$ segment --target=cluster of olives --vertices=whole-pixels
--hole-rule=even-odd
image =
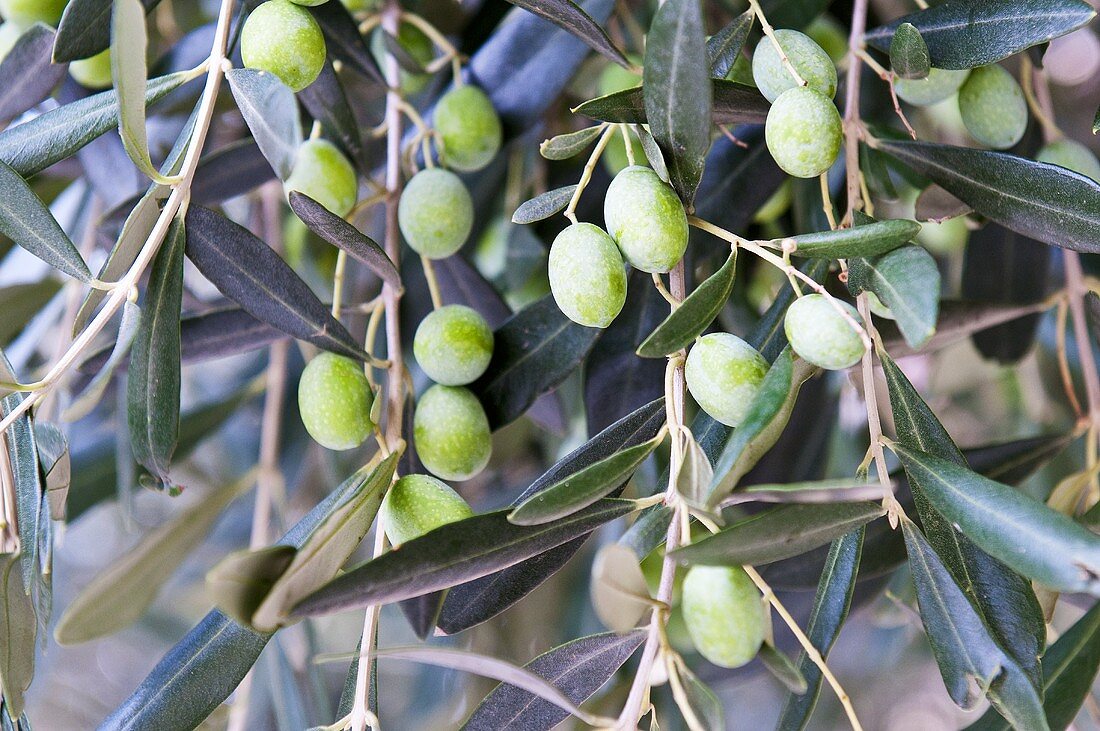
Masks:
[[[68,0],[0,0],[0,15],[5,20],[0,26],[0,59],[7,55],[23,33],[36,23],[42,23],[55,27],[60,22]],[[70,62],[68,68],[71,77],[85,88],[96,90],[109,88],[112,84],[111,62],[109,49],[89,57]]]

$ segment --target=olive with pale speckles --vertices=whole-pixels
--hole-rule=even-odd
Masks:
[[[607,232],[618,246],[625,261],[635,268],[652,273],[662,273],[670,271],[682,257],[687,247],[688,235],[687,217],[682,204],[674,189],[649,168],[637,165],[626,168],[617,174],[607,190],[604,202],[604,215]]]
[[[554,240],[549,255],[548,270],[551,292],[560,310],[572,321],[585,326],[603,328],[609,326],[625,305],[627,281],[621,254],[613,239],[605,231],[590,223],[578,223],[566,227]]]
[[[68,0],[0,0],[0,14],[6,21],[23,30],[27,29],[32,25],[37,22],[56,27],[60,21]]]
[[[266,0],[250,13],[242,29],[240,41],[242,59],[246,67],[271,72],[295,92],[302,90],[316,79],[324,65],[326,54],[324,37],[318,23],[306,8],[287,0]]]
[[[1060,166],[1100,182],[1100,161],[1091,149],[1079,142],[1066,138],[1051,142],[1042,148],[1037,157],[1039,161]]]
[[[897,96],[902,100],[915,106],[930,106],[947,99],[957,92],[971,72],[967,69],[961,70],[950,70],[931,68],[928,75],[924,78],[914,79],[898,78],[894,85]]]
[[[483,408],[475,395],[468,388],[439,385],[434,385],[422,394],[417,403],[414,415],[414,436],[417,453],[425,468],[439,478],[451,480],[467,480],[479,474],[488,463],[492,449],[489,422]]]
[[[303,371],[298,387],[298,402],[302,421],[311,437],[324,447],[335,450],[346,450],[359,446],[370,434],[374,426],[370,417],[373,395],[362,364],[352,359],[323,351],[313,358]]]
[[[836,301],[835,305],[822,294],[814,293],[799,298],[789,307],[785,317],[784,330],[793,350],[801,357],[810,363],[829,370],[842,370],[859,362],[865,350],[862,339],[850,322],[837,310],[837,305],[850,315],[858,323],[862,321],[856,309],[847,303]]]
[[[292,171],[284,183],[284,189],[289,196],[289,191],[297,191],[312,198],[336,215],[342,217],[352,209],[358,197],[358,184],[355,169],[335,144],[323,139],[311,139],[304,142],[297,150]]]
[[[791,64],[810,88],[831,99],[835,94],[837,86],[837,75],[836,68],[828,54],[810,37],[798,31],[787,29],[775,30],[775,36]],[[800,85],[784,64],[771,38],[763,37],[759,42],[753,54],[752,73],[756,86],[770,102],[774,102],[782,93]]]
[[[706,413],[719,422],[732,427],[738,426],[744,418],[768,370],[768,363],[759,352],[739,337],[728,333],[712,333],[699,338],[692,347],[686,360],[685,373],[687,386],[693,398]]]
[[[979,143],[995,149],[1006,149],[1018,143],[1025,133],[1028,121],[1027,103],[1020,85],[1008,71],[996,64],[973,69],[965,82],[959,89],[958,101],[960,114],[967,130]]]
[[[412,473],[397,480],[387,493],[381,505],[380,516],[387,536],[395,546],[419,537],[441,526],[473,516],[473,511],[463,498],[447,484],[431,476]]]
[[[766,118],[765,135],[767,147],[778,165],[790,175],[801,178],[814,178],[827,171],[835,161],[839,153],[842,137],[842,125],[839,113],[832,101],[818,92],[808,88],[796,87],[783,92],[772,105]]]
[[[452,172],[439,168],[429,168],[416,173],[409,181],[401,195],[398,210],[398,218],[400,229],[406,241],[413,250],[431,259],[444,258],[457,252],[465,242],[473,226],[474,212],[470,194],[461,180]]]
[[[68,70],[71,77],[85,88],[94,90],[110,88],[113,84],[110,49],[106,50],[87,58],[74,61],[69,64]]]
[[[696,565],[689,569],[683,582],[682,613],[689,634],[695,647],[707,660],[721,667],[733,668],[745,665],[755,657],[768,633],[770,618],[762,602],[762,596],[743,568],[737,567]]]
[[[487,322],[478,312],[467,306],[454,304],[442,307],[432,312],[420,323],[414,336],[413,349],[416,360],[427,375],[434,381],[444,385],[455,386],[468,384],[474,381],[484,373],[492,357],[494,341],[493,333]]]
[[[500,148],[502,140],[502,129],[501,122],[488,96],[480,88],[466,85],[451,90],[442,96],[435,107],[434,118],[434,127],[442,146],[442,160],[450,169],[466,172],[480,170],[490,163]]]

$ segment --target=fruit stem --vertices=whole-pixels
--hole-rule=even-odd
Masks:
[[[1023,54],[1020,74],[1022,89],[1029,108],[1033,115],[1040,123],[1043,133],[1044,140],[1047,144],[1064,136],[1062,132],[1053,119],[1049,89],[1046,79],[1041,70],[1035,69],[1031,61],[1027,56]]]
[[[795,68],[776,38],[774,30],[768,21],[760,5],[758,0],[749,0],[750,7],[753,11],[755,16],[759,19],[763,33],[771,42],[775,48],[784,66],[800,87],[806,87],[807,83]]]
[[[333,317],[339,321],[341,310],[341,306],[347,259],[346,251],[342,249],[338,249],[336,262],[334,270],[333,285],[333,299],[331,312]]]
[[[622,136],[628,163],[629,166],[635,166],[635,158],[632,143],[630,137],[629,126],[625,123],[620,123],[619,128]]]
[[[829,189],[828,172],[826,171],[819,176],[821,194],[822,198],[823,209],[830,228],[835,230],[837,226],[831,194]]]
[[[427,282],[432,303],[434,309],[439,310],[443,305],[442,298],[439,289],[438,281],[435,272],[433,263],[431,259],[421,254],[421,259],[424,276]]]
[[[617,130],[615,125],[608,124],[601,135],[583,170],[575,190],[564,213],[567,219],[574,224],[578,223],[575,212],[580,197],[591,178],[596,165],[599,159],[610,140]]]

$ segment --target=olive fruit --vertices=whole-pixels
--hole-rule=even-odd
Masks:
[[[358,184],[355,169],[335,144],[320,138],[305,141],[297,150],[291,173],[284,182],[284,189],[288,195],[292,191],[297,191],[312,198],[337,216],[344,216],[352,209],[358,197]]]
[[[0,24],[0,60],[7,56],[21,36],[23,31],[20,27],[11,22],[4,22]]]
[[[833,18],[827,15],[820,15],[805,28],[805,33],[826,52],[834,64],[839,63],[844,60],[849,51],[849,40],[846,30]]]
[[[374,426],[370,417],[373,395],[362,364],[349,358],[324,351],[312,359],[303,371],[298,387],[298,406],[304,426],[313,439],[326,448],[337,450],[351,449],[361,444],[370,434]]]
[[[1027,126],[1028,118],[1027,104],[1020,85],[1008,71],[996,64],[973,69],[959,90],[958,100],[961,117],[968,132],[980,143],[995,149],[1006,149],[1021,141]]]
[[[964,215],[939,222],[931,221],[921,223],[922,227],[916,238],[917,242],[933,253],[943,255],[949,255],[963,250],[969,238],[969,229]]]
[[[841,315],[825,295],[815,293],[801,297],[789,307],[785,317],[784,330],[789,342],[796,353],[810,363],[829,370],[841,370],[858,363],[865,351],[862,339],[846,318]],[[858,322],[860,318],[856,309],[844,302],[835,302]]]
[[[417,403],[414,415],[414,436],[417,453],[421,461],[428,470],[440,478],[452,480],[466,480],[480,473],[488,463],[491,453],[490,427],[484,410],[476,396],[467,388],[439,385],[434,385],[422,394]]]
[[[895,92],[900,99],[915,106],[930,106],[947,99],[957,92],[962,84],[966,81],[970,73],[969,69],[959,70],[950,70],[931,68],[928,75],[924,78],[914,79],[898,78],[894,83]]]
[[[502,139],[501,122],[488,96],[480,88],[466,85],[451,90],[442,96],[435,107],[434,126],[442,145],[443,160],[448,167],[464,172],[480,170],[490,162],[499,150]]]
[[[699,338],[691,348],[686,361],[685,373],[688,390],[702,409],[714,419],[728,426],[737,427],[747,413],[768,369],[768,363],[754,348],[737,336],[727,333],[712,333]]]
[[[7,21],[24,30],[37,22],[41,22],[51,26],[57,26],[63,14],[67,0],[0,0],[0,15]]]
[[[556,236],[549,253],[548,270],[551,292],[560,310],[572,321],[585,326],[603,328],[609,326],[625,305],[627,280],[621,255],[613,239],[599,227],[589,223],[577,223],[569,226]]]
[[[387,493],[380,507],[380,515],[386,534],[395,546],[423,535],[441,526],[473,516],[473,511],[462,497],[449,486],[436,478],[427,475],[411,474],[398,479]]]
[[[776,38],[794,68],[809,87],[830,99],[834,96],[837,86],[837,75],[836,68],[828,54],[808,36],[798,31],[787,29],[775,30]],[[757,87],[770,102],[774,102],[783,92],[800,86],[783,62],[773,42],[765,36],[759,42],[753,54],[752,67],[753,77]]]
[[[432,61],[435,53],[434,45],[429,37],[419,28],[412,23],[403,21],[399,24],[396,36],[398,43],[408,56],[422,66]],[[401,89],[408,95],[417,94],[427,86],[431,79],[431,74],[407,70],[403,68],[399,72],[399,81]],[[382,28],[378,28],[372,35],[370,41],[370,50],[380,67],[385,68],[385,58],[387,54]]]
[[[459,305],[448,305],[433,311],[420,324],[415,333],[413,347],[415,358],[426,374],[435,382],[450,386],[464,385],[473,382],[485,372],[492,356],[494,341],[493,332],[483,317],[470,307]]]
[[[1095,154],[1086,146],[1074,140],[1063,138],[1048,144],[1041,149],[1037,157],[1039,161],[1060,166],[1100,182],[1100,162]]]
[[[597,96],[604,96],[637,87],[641,84],[642,80],[639,74],[616,63],[609,63],[604,66],[597,80]],[[617,134],[610,139],[601,157],[601,162],[611,175],[615,175],[630,165],[630,159],[627,154],[627,148],[622,135]],[[628,135],[631,152],[635,160],[646,160],[644,152],[634,136]],[[633,54],[627,56],[632,63],[640,64],[641,59]]]
[[[320,26],[307,9],[288,0],[266,0],[250,13],[242,29],[240,42],[242,59],[246,67],[271,72],[295,92],[302,90],[314,81],[323,67],[326,56],[326,46]]]
[[[768,633],[769,616],[762,602],[762,596],[742,567],[696,565],[689,569],[683,582],[682,612],[688,631],[697,650],[710,662],[722,667],[733,668],[743,666],[754,658]]]
[[[765,135],[767,147],[779,167],[792,176],[803,178],[817,177],[831,167],[839,153],[842,136],[842,125],[839,113],[831,100],[811,89],[796,87],[782,93],[772,105],[766,118]]]
[[[614,239],[627,263],[645,272],[669,272],[682,257],[687,247],[688,233],[687,217],[682,204],[675,191],[650,168],[632,165],[616,175],[609,187],[604,202],[604,216],[608,234]]]
[[[104,89],[109,88],[113,85],[110,50],[108,49],[88,58],[74,61],[69,64],[68,70],[71,77],[87,89]]]
[[[430,259],[444,258],[457,252],[465,242],[472,228],[474,214],[471,196],[462,181],[452,172],[439,168],[428,168],[416,173],[408,182],[399,200],[398,219],[401,232],[411,248]]]

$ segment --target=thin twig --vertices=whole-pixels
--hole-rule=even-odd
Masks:
[[[575,211],[581,195],[591,179],[594,170],[599,159],[610,140],[617,130],[617,126],[608,124],[600,137],[583,170],[575,190],[563,214],[575,225],[577,221]]]
[[[795,68],[777,39],[774,31],[763,12],[758,0],[749,0],[749,4],[755,15],[760,22],[762,31],[771,42],[778,54],[783,65],[800,87],[806,87],[807,83]]]

